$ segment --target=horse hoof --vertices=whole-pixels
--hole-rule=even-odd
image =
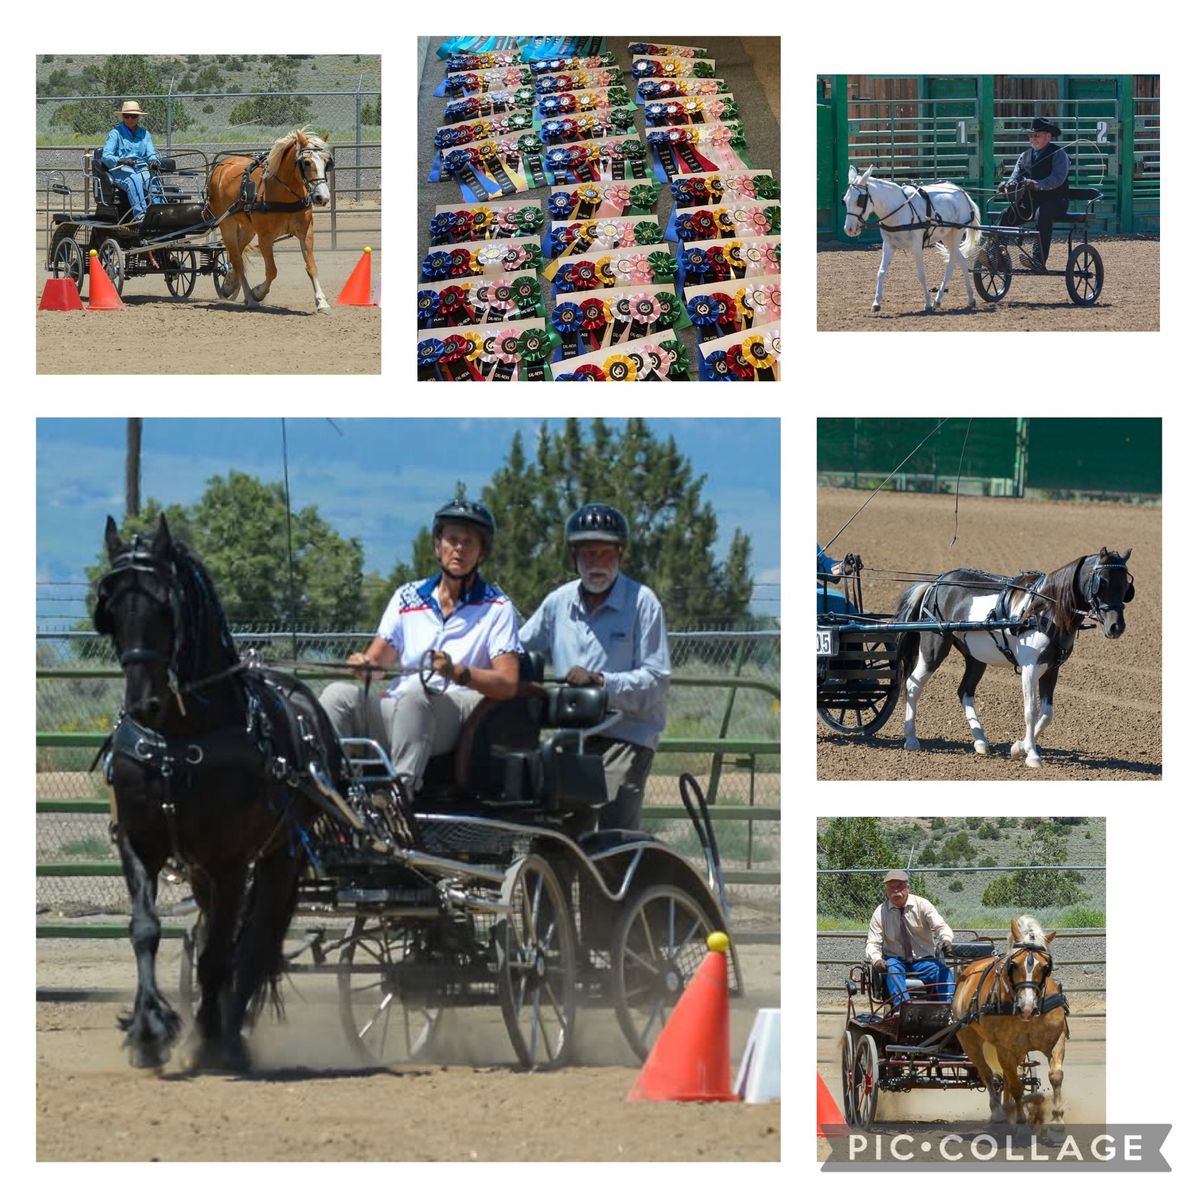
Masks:
[[[987,756],[990,751],[990,744],[985,740],[976,740],[974,743],[974,750],[977,755]]]
[[[316,310],[319,314],[326,315],[332,315],[332,308],[329,304],[318,305]]]
[[[879,313],[881,306],[878,304],[872,304],[871,309],[872,313]]]
[[[1025,757],[1025,748],[1023,742],[1016,742],[1012,744],[1009,753],[1010,760]]]
[[[905,738],[904,747],[905,751],[919,751],[921,747],[920,741],[915,737]]]
[[[1043,763],[1039,756],[1033,755],[1028,755],[1025,760],[1025,765],[1029,768],[1038,769],[1042,767]]]

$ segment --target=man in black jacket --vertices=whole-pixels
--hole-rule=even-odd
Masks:
[[[1030,149],[1021,154],[1008,181],[1000,187],[1003,192],[1018,192],[1027,187],[1024,194],[1014,199],[1001,218],[1000,225],[1013,226],[1035,218],[1038,227],[1040,244],[1040,258],[1036,254],[1032,259],[1022,254],[1022,258],[1033,270],[1044,270],[1047,263],[1053,223],[1067,212],[1068,177],[1071,163],[1067,153],[1053,142],[1052,138],[1061,136],[1061,128],[1039,117],[1031,122],[1029,129]]]

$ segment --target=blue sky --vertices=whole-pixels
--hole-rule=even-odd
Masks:
[[[313,503],[342,535],[362,539],[367,569],[386,573],[409,549],[413,537],[460,479],[476,494],[506,456],[514,433],[520,430],[531,453],[541,419],[346,419],[334,417],[335,426],[322,419],[287,419],[289,474],[293,510]],[[80,588],[60,585],[80,582],[101,546],[105,515],[121,516],[124,499],[125,420],[121,419],[42,419],[37,421],[37,616],[53,624],[80,616]],[[721,556],[738,525],[751,535],[757,612],[779,614],[780,522],[780,456],[778,419],[648,419],[658,437],[672,436],[697,473],[707,475],[705,495],[719,515]],[[283,479],[280,419],[146,419],[144,423],[142,497],[187,505],[199,499],[209,478],[237,469],[267,480]]]

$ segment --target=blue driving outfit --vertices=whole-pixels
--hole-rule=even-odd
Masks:
[[[836,561],[826,554],[821,546],[817,543],[817,613],[826,612],[847,613],[856,611],[839,589],[840,585],[833,580],[823,581],[818,576],[830,574]]]
[[[161,190],[156,180],[152,182],[149,163],[158,163],[159,158],[148,130],[140,126],[131,131],[121,122],[109,132],[103,147],[101,161],[109,171],[115,183],[127,193],[136,220],[143,216],[151,198],[157,199]],[[117,165],[122,158],[133,158],[137,165]]]

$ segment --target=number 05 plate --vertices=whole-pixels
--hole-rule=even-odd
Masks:
[[[837,630],[830,628],[817,628],[817,657],[830,657],[836,655],[838,651],[838,643]]]

